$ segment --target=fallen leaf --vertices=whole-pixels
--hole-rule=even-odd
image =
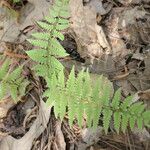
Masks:
[[[49,120],[50,114],[51,109],[47,108],[44,102],[42,101],[41,100],[39,115],[27,133],[20,139],[16,139],[11,136],[7,136],[4,138],[2,140],[0,144],[0,149],[3,150],[31,150],[32,145],[34,140],[39,137],[42,132],[44,131]]]
[[[35,22],[36,21],[43,19],[43,16],[47,15],[49,12],[50,2],[45,0],[44,1],[38,0],[28,0],[28,2],[25,6],[21,8],[19,16],[19,23],[20,24],[16,23],[16,18],[9,17],[11,16],[6,13],[0,6],[0,16],[1,20],[0,23],[0,27],[3,29],[1,30],[0,31],[0,38],[2,41],[9,42],[16,42],[16,41],[22,30],[23,30],[27,27],[33,25]],[[24,35],[21,36],[23,37],[19,37],[20,42],[21,41],[24,41],[27,37]]]
[[[71,20],[72,24],[71,23],[71,28],[75,34],[75,38],[77,42],[78,47],[78,51],[82,57],[90,58],[91,60],[95,58],[100,58],[104,53],[109,54],[107,53],[111,53],[111,49],[107,41],[103,30],[102,27],[98,26],[96,20],[96,10],[92,7],[87,6],[83,6],[83,4],[82,0],[76,0],[78,1],[71,0],[70,3],[71,16]],[[92,61],[91,62],[92,64]]]
[[[61,123],[59,120],[56,124],[56,128],[55,131],[56,129],[55,133],[57,146],[58,146],[60,150],[66,150],[66,144],[63,133],[62,132],[61,127]]]
[[[11,107],[15,105],[15,104],[11,98],[9,97],[6,98],[2,100],[0,100],[0,119],[6,117],[8,111]]]
[[[150,89],[147,90],[138,92],[138,95],[141,99],[146,100],[150,100]]]

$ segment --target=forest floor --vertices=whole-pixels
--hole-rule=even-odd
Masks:
[[[71,24],[69,29],[64,32],[65,36],[65,40],[61,43],[65,49],[70,55],[69,59],[63,59],[62,62],[68,71],[75,64],[77,73],[83,67],[88,67],[94,82],[102,73],[112,83],[114,92],[119,87],[121,88],[123,97],[133,94],[136,101],[143,101],[150,108],[150,21],[150,0],[70,0],[70,11],[71,15],[70,20]],[[144,128],[141,132],[137,129],[131,132],[129,128],[126,134],[121,133],[117,135],[111,126],[108,135],[105,135],[100,126],[94,131],[85,127],[81,128],[75,123],[71,129],[69,126],[67,116],[62,123],[54,116],[53,111],[47,110],[40,101],[39,89],[44,86],[44,82],[40,79],[35,78],[30,67],[32,64],[28,63],[26,70],[26,74],[31,83],[27,90],[26,95],[16,105],[9,96],[0,103],[0,150],[75,150],[150,150],[150,137],[149,128]],[[53,1],[49,0],[21,0],[21,2],[14,4],[8,0],[0,0],[0,55],[5,55],[14,59],[14,61],[19,63],[21,61],[27,62],[29,58],[25,55],[25,51],[31,49],[31,45],[26,40],[33,32],[38,31],[33,21],[41,20],[43,16],[48,14],[48,10]]]

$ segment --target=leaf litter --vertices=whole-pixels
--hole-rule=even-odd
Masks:
[[[149,101],[150,77],[150,33],[149,0],[126,0],[128,1],[118,0],[114,1],[110,0],[105,1],[101,0],[77,0],[75,1],[71,0],[70,3],[71,19],[70,17],[71,27],[67,34],[69,34],[73,39],[71,46],[69,40],[61,43],[63,44],[67,50],[73,47],[72,59],[62,60],[62,63],[69,69],[72,65],[76,65],[78,70],[80,70],[84,67],[88,67],[91,73],[93,81],[103,73],[111,81],[112,89],[113,90],[121,86],[123,97],[136,93],[138,96],[133,100],[142,100],[150,106]],[[94,133],[86,128],[86,126],[82,129],[78,129],[78,125],[74,124],[74,128],[70,129],[66,122],[67,118],[62,124],[50,113],[50,109],[46,108],[41,100],[37,101],[31,100],[35,103],[30,102],[27,106],[23,101],[21,106],[26,107],[27,113],[23,115],[24,125],[22,120],[19,125],[21,130],[14,134],[12,130],[13,128],[6,132],[0,132],[0,149],[5,150],[21,149],[22,150],[38,149],[40,146],[43,150],[48,149],[75,149],[79,148],[83,150],[90,149],[103,149],[107,150],[111,149],[123,149],[127,147],[131,149],[133,148],[143,150],[149,147],[149,140],[150,136],[148,130],[144,129],[142,132],[136,131],[132,133],[129,131],[127,135],[117,135],[112,132],[108,136],[104,135],[102,131]],[[34,26],[34,21],[42,19],[44,15],[48,14],[48,9],[51,2],[43,0],[28,0],[26,4],[19,11],[21,15],[17,18],[6,13],[6,7],[4,6],[0,8],[0,16],[1,20],[0,25],[0,40],[8,45],[21,44],[23,48],[31,46],[26,45],[25,39],[35,30],[37,30]],[[4,118],[10,119],[8,114],[16,107],[8,100],[8,104],[0,104],[0,115]],[[78,61],[73,55],[76,54],[74,51],[78,52],[85,61],[85,63]],[[34,106],[38,106],[39,111],[33,109]],[[12,126],[18,123],[17,122],[13,122]],[[5,126],[0,125],[0,128]],[[22,126],[27,129],[23,129]],[[1,52],[3,53],[3,48]]]

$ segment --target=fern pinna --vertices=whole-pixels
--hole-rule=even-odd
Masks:
[[[25,93],[26,86],[28,85],[28,81],[24,79],[25,78],[21,75],[22,69],[23,66],[20,66],[15,69],[12,71],[10,71],[10,67],[11,61],[10,59],[6,58],[3,62],[0,69],[0,100],[1,100],[8,94],[10,94],[12,98],[15,102],[19,101],[20,99]]]
[[[63,120],[66,113],[66,107],[69,118],[69,123],[71,126],[75,118],[78,120],[78,124],[82,127],[83,116],[87,121],[87,125],[90,127],[97,127],[99,122],[99,117],[101,113],[103,116],[103,124],[105,132],[107,133],[109,128],[110,120],[113,119],[114,127],[118,133],[121,129],[124,133],[129,123],[132,130],[136,123],[140,129],[145,125],[149,125],[150,121],[149,115],[149,111],[145,111],[145,105],[139,102],[134,104],[132,101],[132,97],[127,97],[122,103],[120,97],[121,93],[120,89],[116,91],[111,102],[110,98],[111,88],[109,84],[103,84],[104,79],[103,75],[95,84],[91,83],[90,72],[82,70],[76,78],[74,68],[74,66],[71,72],[67,81],[65,79],[64,73],[63,71],[64,67],[58,60],[59,56],[60,57],[68,56],[64,49],[60,44],[57,39],[63,40],[64,36],[60,31],[65,29],[69,26],[69,22],[67,18],[69,17],[68,6],[68,1],[62,0],[56,0],[55,3],[50,10],[49,16],[45,17],[45,21],[38,21],[37,24],[43,31],[32,34],[33,38],[28,41],[36,47],[36,48],[27,52],[27,53],[31,59],[37,62],[36,66],[33,68],[38,76],[42,76],[46,81],[47,85],[47,89],[42,96],[47,98],[47,106],[54,106],[54,112],[56,116]]]

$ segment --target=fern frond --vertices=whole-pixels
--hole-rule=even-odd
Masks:
[[[115,93],[114,98],[113,96],[112,104],[111,104],[114,109],[118,109],[119,107],[121,95],[121,89],[118,89]]]
[[[24,66],[21,66],[15,69],[15,70],[11,72],[5,80],[9,81],[10,82],[17,82],[15,81],[20,80],[18,79],[22,77],[20,77],[22,71],[22,67]]]
[[[22,76],[21,78],[22,67],[23,66],[21,66],[10,72],[11,71],[7,71],[9,70],[10,60],[8,59],[6,59],[3,64],[1,68],[0,69],[0,74],[1,78],[0,85],[0,99],[2,99],[8,94],[10,94],[13,100],[16,102],[20,99],[19,98],[25,94],[25,89],[28,84],[28,83]]]
[[[68,93],[70,93],[70,94],[75,92],[75,85],[76,81],[75,74],[74,66],[73,66],[71,71],[69,75],[69,77],[67,81],[67,85],[66,85]]]
[[[100,96],[100,84],[102,79],[102,75],[101,77],[97,82],[93,88],[92,93],[92,103],[94,103],[94,107],[93,114],[94,112],[93,117],[93,126],[95,129],[98,125],[99,120],[101,111],[102,111],[103,104],[102,100]]]
[[[122,120],[121,125],[121,129],[123,132],[124,134],[128,126],[129,116],[130,115],[124,112],[123,114],[122,112]]]
[[[103,116],[104,114],[103,119],[103,125],[106,135],[108,132],[108,130],[110,122],[112,115],[113,112],[109,109],[104,109],[103,112]]]
[[[109,84],[104,84],[102,94],[102,99],[103,103],[105,106],[109,106],[110,102],[110,98],[111,88]]]
[[[114,127],[118,134],[119,134],[121,121],[121,117],[122,113],[118,111],[117,113],[117,110],[114,114]]]
[[[130,116],[129,120],[129,124],[132,131],[133,130],[136,122],[136,120],[135,116]]]
[[[6,59],[3,63],[0,69],[0,80],[2,80],[6,75],[8,71],[10,63],[10,60],[8,59]]]
[[[6,95],[8,86],[7,85],[6,83],[2,81],[0,84],[0,100]]]
[[[64,49],[61,45],[57,40],[58,37],[60,40],[64,40],[64,37],[61,31],[69,27],[69,21],[63,17],[62,10],[64,11],[64,10],[68,12],[68,2],[66,1],[55,1],[55,4],[51,7],[49,16],[46,16],[44,21],[37,21],[37,25],[41,28],[43,32],[37,33],[33,33],[32,35],[33,39],[28,39],[29,42],[36,47],[37,47],[37,52],[33,51],[27,52],[30,58],[38,63],[40,63],[35,66],[34,70],[35,70],[37,74],[45,78],[46,78],[47,75],[50,79],[51,77],[51,76],[54,72],[57,73],[63,69],[64,68],[61,64],[57,59],[57,58],[62,57],[64,57],[68,55]],[[39,49],[42,49],[42,51],[39,51]],[[46,54],[46,55],[44,54],[45,52]]]
[[[146,111],[142,113],[142,117],[144,121],[144,125],[148,126],[149,128],[150,126],[150,118],[149,113],[150,115],[150,110],[146,110]]]
[[[143,126],[143,118],[141,117],[140,116],[137,120],[137,125],[140,130],[142,130]]]

